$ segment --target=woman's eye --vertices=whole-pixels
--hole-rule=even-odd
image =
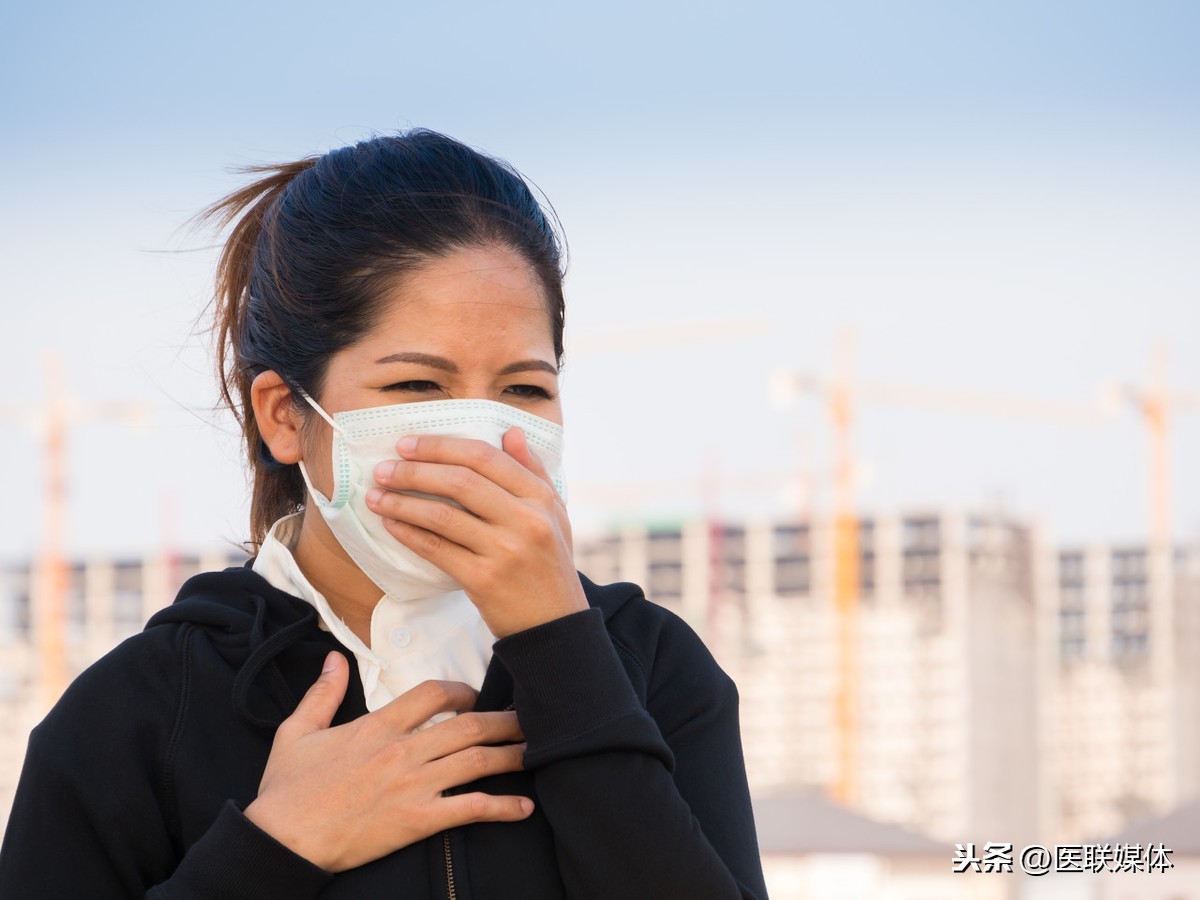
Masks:
[[[381,390],[388,391],[401,391],[406,392],[421,393],[438,390],[439,388],[435,382],[424,380],[414,380],[410,381],[405,381],[386,386]]]
[[[525,398],[542,399],[550,399],[552,394],[544,388],[536,385],[529,385],[520,384],[509,386],[506,391],[519,397]]]

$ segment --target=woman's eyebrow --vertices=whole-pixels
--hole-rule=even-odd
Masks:
[[[459,372],[457,365],[451,360],[439,356],[417,352],[401,352],[391,354],[376,360],[376,364],[385,364],[399,362],[403,362],[423,365],[456,374]]]
[[[400,362],[422,365],[456,374],[460,371],[458,367],[452,360],[435,355],[417,352],[399,352],[376,359],[376,364],[386,364]],[[542,371],[557,376],[559,371],[551,362],[532,358],[513,362],[503,367],[497,374],[503,376],[528,371]]]
[[[527,371],[544,371],[556,376],[559,374],[557,367],[546,361],[538,359],[527,359],[508,364],[500,370],[497,374],[501,376]]]

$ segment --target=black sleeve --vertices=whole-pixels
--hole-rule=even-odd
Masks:
[[[80,676],[32,735],[0,854],[0,896],[33,900],[84,897],[102,900],[148,896],[158,898],[314,898],[332,876],[288,850],[251,824],[231,802],[217,812],[209,830],[185,853],[170,830],[167,811],[173,776],[164,763],[182,700],[178,672],[186,649],[160,632],[131,638]]]
[[[527,740],[526,768],[534,770],[538,800],[553,828],[560,869],[570,900],[704,898],[708,900],[759,900],[766,898],[740,744],[736,689],[691,630],[673,616],[662,626],[647,681],[647,705],[641,705],[597,609],[590,609],[505,638],[494,649],[514,678],[515,707]]]

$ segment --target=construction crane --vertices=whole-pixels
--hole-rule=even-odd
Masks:
[[[1171,546],[1171,507],[1170,422],[1176,413],[1200,411],[1200,395],[1171,393],[1168,386],[1168,354],[1165,346],[1159,345],[1152,352],[1151,371],[1147,386],[1125,385],[1114,392],[1141,415],[1148,434],[1150,498],[1150,546],[1159,552]]]
[[[144,405],[130,403],[93,403],[85,408],[72,403],[66,390],[61,361],[57,355],[49,352],[44,359],[46,400],[40,413],[7,408],[0,410],[0,419],[31,424],[40,437],[45,474],[43,493],[44,524],[41,546],[38,552],[31,594],[31,622],[39,663],[38,684],[41,708],[48,709],[57,700],[68,683],[70,672],[66,653],[65,626],[69,573],[65,549],[68,504],[67,437],[71,426],[100,421],[116,421],[142,425],[150,418]]]
[[[829,792],[841,804],[852,804],[858,796],[857,772],[860,752],[859,625],[859,525],[854,506],[855,479],[852,435],[857,406],[862,403],[891,404],[1047,421],[1061,424],[1096,425],[1111,419],[1111,411],[1073,406],[1024,397],[941,390],[893,383],[872,383],[853,380],[853,336],[845,331],[836,341],[834,377],[826,380],[806,373],[783,373],[776,375],[770,388],[778,400],[785,403],[799,394],[823,395],[833,443],[834,496],[832,513],[833,605],[836,619],[837,663],[834,721],[838,744],[836,772]],[[1155,460],[1165,460],[1166,422],[1161,395],[1148,392],[1135,394],[1130,391],[1127,396],[1140,398],[1156,444]],[[1155,496],[1169,497],[1169,487],[1164,465],[1152,462]],[[1165,502],[1156,500],[1156,520],[1161,517],[1163,542],[1167,536]]]

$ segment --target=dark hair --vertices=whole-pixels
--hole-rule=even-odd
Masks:
[[[546,295],[556,362],[562,361],[564,251],[553,212],[543,208],[516,169],[448,137],[425,129],[379,137],[293,163],[246,168],[263,177],[203,211],[200,220],[231,228],[217,265],[213,323],[221,396],[239,420],[252,473],[251,543],[260,543],[274,521],[304,503],[305,488],[297,466],[274,461],[261,438],[251,407],[250,388],[255,376],[268,369],[279,373],[301,408],[297,387],[318,398],[331,356],[363,337],[377,319],[383,296],[398,277],[461,248],[503,246],[518,252],[535,271]]]

